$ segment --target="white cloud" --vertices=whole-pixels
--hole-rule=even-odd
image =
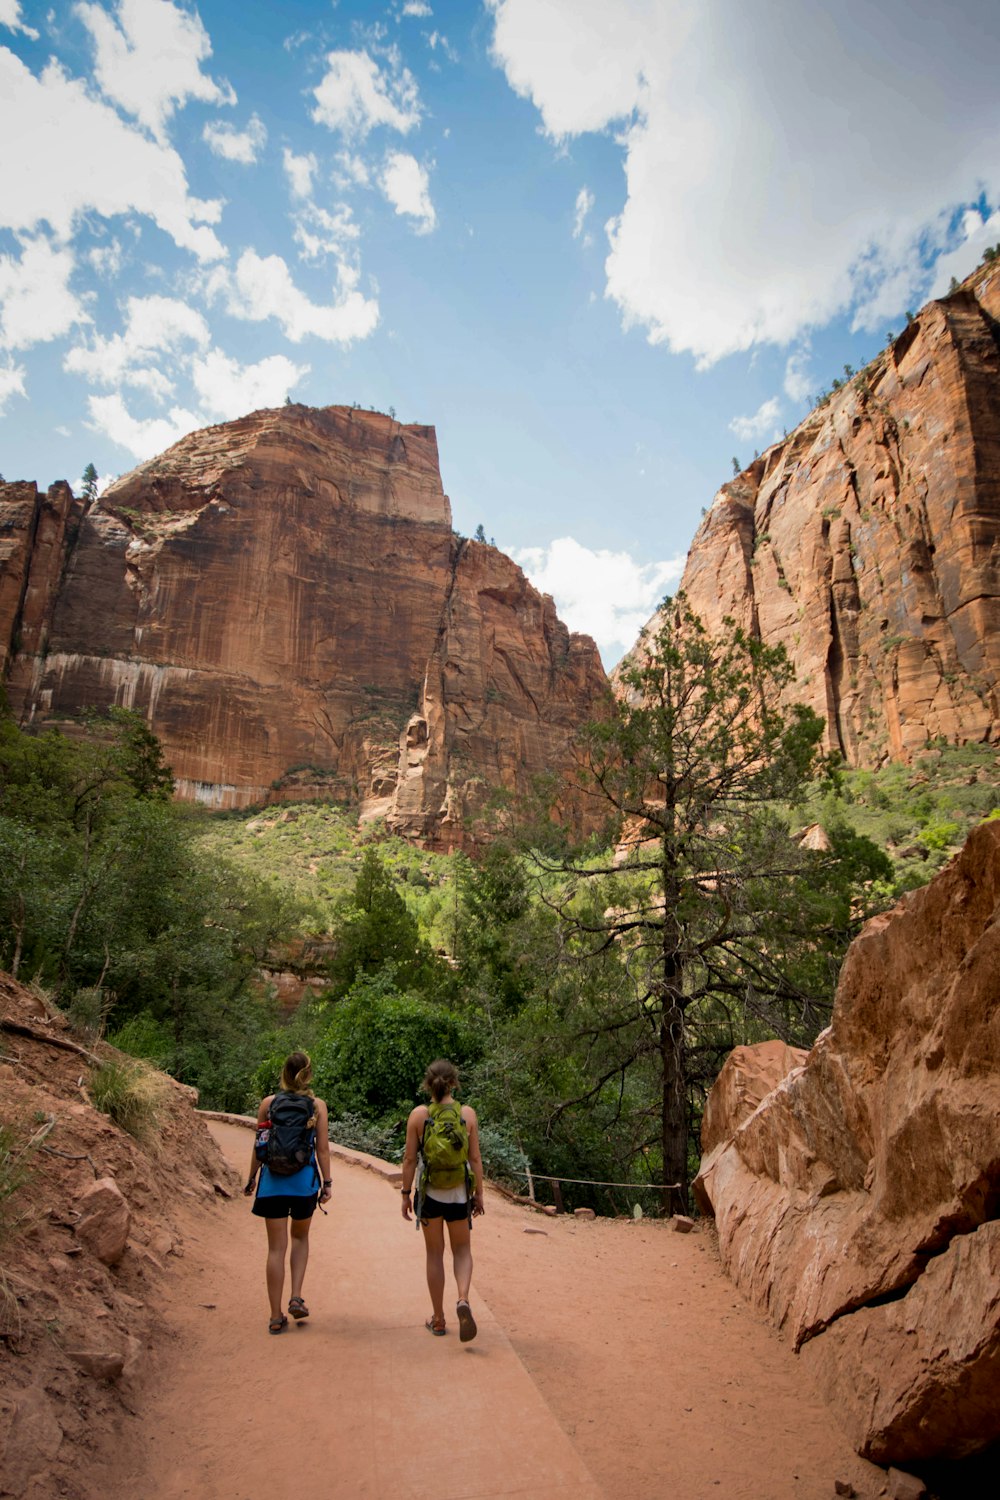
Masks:
[[[961,280],[980,262],[984,250],[1000,242],[1000,211],[996,211],[984,219],[981,213],[974,211],[965,215],[962,228],[965,238],[960,246],[951,252],[941,256],[936,265],[934,281],[930,291],[931,296],[940,297],[948,290],[952,277]]]
[[[728,425],[730,430],[741,441],[750,441],[756,439],[775,438],[778,434],[781,405],[779,397],[773,397],[763,403],[754,415],[733,418]]]
[[[347,256],[349,248],[359,237],[359,229],[353,218],[351,208],[344,204],[337,205],[332,213],[311,202],[304,205],[294,219],[293,238],[300,248],[300,258],[311,263],[318,263],[333,255],[339,260],[342,285],[347,274]],[[357,281],[351,268],[352,285]]]
[[[417,85],[411,73],[399,63],[394,54],[390,55],[390,71],[382,71],[367,51],[332,51],[327,56],[327,73],[313,92],[317,102],[311,114],[313,121],[351,136],[363,138],[376,126],[385,126],[404,134],[419,124],[421,113]]]
[[[617,131],[624,157],[626,196],[620,212],[609,224],[606,293],[620,306],[624,323],[644,326],[651,341],[693,354],[702,365],[761,343],[785,343],[847,311],[866,323],[917,303],[929,279],[916,248],[949,249],[949,220],[955,208],[1000,197],[1000,92],[996,87],[997,52],[982,4],[913,8],[909,0],[844,0],[840,6],[754,7],[732,0],[700,6],[684,0],[487,0],[494,18],[494,52],[514,90],[535,102],[546,131],[558,141],[589,132]],[[961,268],[971,269],[972,248],[966,245]],[[761,68],[781,86],[763,87]],[[821,70],[803,64],[821,58]]]
[[[585,184],[580,190],[576,198],[573,231],[573,238],[578,240],[582,236],[587,246],[592,242],[589,234],[584,234],[586,221],[594,206],[595,199],[593,194]]]
[[[360,155],[346,151],[338,154],[335,164],[334,179],[341,188],[356,186],[368,187],[371,183],[371,172],[368,165]]]
[[[803,348],[792,353],[787,360],[784,379],[784,390],[789,399],[797,403],[811,401],[811,393],[813,389],[812,375],[809,369],[810,353],[809,348]]]
[[[167,418],[138,419],[129,412],[119,392],[106,396],[89,396],[88,401],[92,430],[104,433],[112,441],[132,453],[137,459],[142,460],[155,456],[187,434],[204,424],[201,417],[181,407],[174,407]]]
[[[403,6],[402,13],[403,17],[426,18],[432,16],[432,10],[430,4],[425,0],[406,0]]]
[[[233,316],[252,321],[276,319],[291,342],[297,343],[310,336],[345,345],[368,336],[376,327],[379,317],[378,302],[363,296],[356,288],[356,272],[344,263],[339,265],[335,300],[327,305],[314,305],[294,284],[286,262],[277,255],[262,257],[251,249],[241,255],[234,274],[219,270],[214,275],[208,290],[225,292],[228,310]]]
[[[117,23],[99,4],[81,3],[75,8],[95,43],[95,77],[105,96],[121,106],[162,142],[167,124],[176,108],[191,99],[214,104],[234,104],[235,96],[228,84],[219,85],[201,71],[201,63],[211,56],[211,43],[199,17],[165,0],[117,0]]]
[[[98,274],[110,280],[115,280],[120,274],[123,263],[123,248],[117,237],[112,237],[110,243],[92,247],[87,253],[86,258]]]
[[[668,589],[680,580],[686,558],[682,557],[640,565],[627,552],[593,551],[569,536],[554,540],[548,547],[506,549],[540,591],[551,594],[561,617],[571,629],[591,635],[596,641],[608,668],[630,647]]]
[[[17,150],[0,151],[0,226],[16,231],[31,230],[46,221],[60,238],[69,238],[76,220],[89,209],[106,217],[135,211],[150,218],[180,246],[205,261],[223,257],[226,251],[208,224],[219,220],[221,204],[189,197],[184,165],[177,153],[124,122],[109,106],[89,97],[82,81],[70,79],[53,61],[37,79],[9,49],[0,48],[0,140],[17,141]]]
[[[267,129],[255,112],[250,118],[245,129],[241,131],[230,124],[219,122],[206,123],[203,132],[203,138],[215,155],[224,159],[247,165],[255,163],[267,139]]]
[[[68,372],[82,375],[92,383],[115,387],[126,384],[144,389],[160,400],[172,394],[173,384],[161,367],[166,356],[176,359],[189,345],[201,350],[210,344],[209,326],[197,310],[178,300],[155,295],[143,298],[133,297],[128,299],[124,332],[110,337],[96,336],[86,345],[78,345],[67,352],[63,364]]]
[[[439,48],[451,63],[459,62],[459,55],[455,48],[449,43],[447,36],[435,30],[426,35],[427,44],[433,52]]]
[[[19,0],[0,0],[0,24],[16,32],[19,32],[37,41],[39,35],[37,31],[24,23],[21,18]]]
[[[436,224],[436,213],[430,197],[428,172],[411,154],[396,151],[388,154],[380,178],[380,186],[384,195],[398,215],[405,215],[414,218],[416,233],[421,234],[432,232]]]
[[[75,268],[74,254],[68,247],[55,247],[47,238],[22,239],[20,259],[0,254],[0,348],[21,349],[59,337],[76,324],[91,322],[90,317],[77,295],[70,289],[69,280]]]
[[[214,416],[229,420],[257,409],[277,406],[283,403],[293,387],[309,373],[309,365],[297,365],[283,355],[269,356],[254,364],[243,366],[217,349],[212,349],[203,357],[195,358],[191,377],[205,410]]]
[[[0,415],[4,414],[7,402],[15,395],[26,395],[24,380],[26,372],[24,367],[8,363],[0,365]]]
[[[313,153],[298,155],[286,146],[283,150],[282,161],[292,195],[297,198],[307,199],[311,197],[313,189],[313,180],[318,168],[317,159]]]

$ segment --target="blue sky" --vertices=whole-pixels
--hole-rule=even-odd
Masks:
[[[803,3],[733,0],[282,0],[90,0],[76,4],[0,0],[0,469],[7,478],[77,481],[90,460],[104,477],[123,472],[192,429],[290,398],[316,405],[357,402],[435,426],[456,528],[468,534],[480,523],[555,599],[569,625],[595,635],[610,666],[677,575],[702,511],[731,470],[796,423],[845,363],[861,366],[913,308],[967,272],[1000,236],[1000,49],[995,0]]]

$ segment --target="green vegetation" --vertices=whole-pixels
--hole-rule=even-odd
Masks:
[[[0,964],[45,987],[90,1046],[102,1035],[137,1061],[96,1068],[89,1083],[95,1103],[140,1138],[155,1139],[154,1066],[198,1087],[204,1106],[248,1110],[276,1086],[281,1061],[294,1046],[309,1049],[337,1140],[395,1158],[429,1058],[448,1054],[462,1070],[465,1096],[481,1110],[486,1168],[496,1179],[523,1190],[526,1171],[628,1186],[564,1185],[564,1201],[617,1212],[661,1206],[659,1183],[690,1180],[704,1096],[732,1046],[776,1036],[807,1045],[829,1016],[840,960],[864,918],[930,877],[983,817],[1000,815],[994,747],[931,745],[910,764],[860,772],[817,758],[818,721],[805,710],[778,710],[791,673],[785,658],[732,631],[720,643],[676,600],[632,684],[637,697],[581,732],[587,783],[606,822],[589,843],[573,849],[551,812],[560,788],[540,785],[535,805],[495,809],[502,834],[473,858],[420,851],[334,803],[284,805],[220,815],[173,803],[159,745],[137,717],[120,710],[86,722],[87,737],[27,732],[0,716]],[[0,1138],[0,1219],[28,1160],[10,1132]],[[294,1013],[280,1013],[267,975],[283,969],[312,982]],[[827,849],[803,849],[799,836],[812,823],[823,827]]]
[[[160,1091],[155,1074],[142,1064],[110,1060],[95,1070],[90,1077],[89,1091],[95,1106],[136,1139],[144,1143],[153,1139],[158,1121],[158,1102]]]

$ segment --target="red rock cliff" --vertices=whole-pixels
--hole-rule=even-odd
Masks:
[[[813,707],[827,722],[827,743],[856,765],[906,756],[938,734],[956,743],[1000,738],[1000,329],[1000,269],[989,268],[944,299],[928,304],[893,344],[790,435],[719,491],[692,544],[682,585],[695,611],[714,632],[726,615],[787,650],[798,674],[791,695]]]
[[[464,820],[495,786],[522,792],[534,774],[563,764],[571,728],[594,712],[606,682],[593,641],[566,632],[552,606],[499,550],[455,537],[441,483],[434,429],[400,424],[378,413],[288,406],[195,433],[119,480],[85,511],[63,485],[41,499],[30,485],[3,486],[0,622],[9,654],[8,694],[20,719],[70,719],[89,707],[123,703],[143,713],[162,740],[181,793],[220,807],[315,794],[354,799],[404,833],[443,844],[462,841]]]

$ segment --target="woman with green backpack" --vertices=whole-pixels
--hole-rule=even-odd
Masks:
[[[432,1303],[432,1316],[424,1325],[434,1336],[444,1336],[447,1330],[444,1309],[445,1272],[444,1259],[444,1228],[447,1224],[453,1267],[458,1292],[457,1313],[461,1342],[475,1339],[477,1330],[469,1302],[472,1269],[471,1238],[472,1217],[484,1213],[483,1174],[476,1113],[470,1106],[460,1107],[454,1097],[459,1082],[456,1068],[448,1060],[438,1059],[428,1066],[423,1085],[431,1095],[431,1104],[416,1106],[409,1115],[402,1171],[402,1216],[409,1221],[414,1214],[424,1236],[427,1281]],[[416,1203],[412,1198],[416,1182]]]

